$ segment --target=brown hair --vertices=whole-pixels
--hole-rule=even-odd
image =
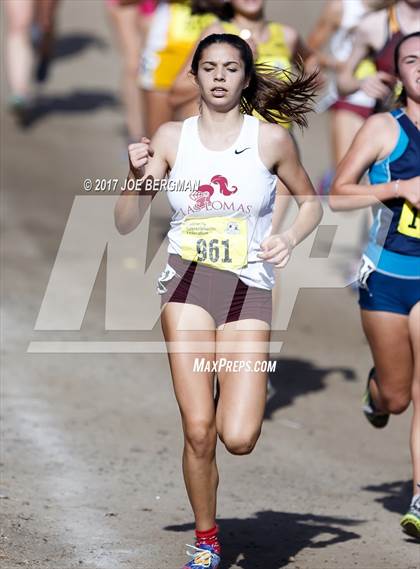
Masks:
[[[200,14],[211,13],[215,15],[220,18],[224,15],[225,11],[225,4],[223,0],[191,0],[190,2],[192,14]]]
[[[415,37],[420,38],[420,32],[414,32],[402,37],[397,44],[394,51],[394,69],[399,77],[399,56],[401,47],[406,41],[411,39]],[[405,106],[407,103],[407,95],[405,87],[403,86],[400,94],[396,102],[396,106]]]
[[[236,48],[239,52],[245,68],[245,75],[249,82],[249,86],[242,91],[241,110],[247,114],[251,114],[255,111],[261,115],[265,120],[272,123],[285,122],[292,122],[302,127],[307,127],[307,115],[312,109],[317,87],[316,80],[319,71],[306,75],[301,62],[297,67],[296,71],[286,70],[280,70],[274,67],[263,64],[255,64],[252,51],[248,43],[238,36],[231,34],[211,34],[200,42],[194,54],[191,67],[191,73],[196,77],[201,58],[204,50],[211,45],[224,43]]]

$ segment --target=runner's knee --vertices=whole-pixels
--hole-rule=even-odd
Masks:
[[[237,455],[243,455],[250,454],[254,448],[259,437],[259,431],[258,433],[246,434],[228,434],[224,433],[221,437],[227,450],[232,454]]]
[[[196,420],[192,421],[189,421],[184,428],[185,442],[186,450],[191,452],[197,458],[203,458],[214,453],[216,442],[216,435],[214,426],[207,422],[202,420]]]
[[[410,394],[406,394],[399,392],[395,392],[387,390],[381,393],[382,400],[385,407],[384,410],[392,414],[400,414],[404,412],[408,407],[410,403],[411,399]]]

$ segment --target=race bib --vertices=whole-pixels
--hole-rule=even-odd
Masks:
[[[420,238],[420,214],[419,210],[406,200],[403,206],[398,226],[398,231],[403,234],[411,237]]]
[[[185,218],[182,223],[181,232],[181,255],[183,259],[192,261],[222,270],[240,269],[247,264],[247,220],[242,218],[212,217],[205,218],[196,217],[192,218]]]

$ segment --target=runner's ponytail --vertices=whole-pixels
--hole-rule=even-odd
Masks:
[[[296,71],[286,70],[281,71],[268,65],[256,64],[252,71],[249,86],[244,90],[241,105],[243,111],[247,114],[252,114],[255,109],[267,122],[277,123],[281,122],[294,123],[301,127],[307,127],[307,115],[312,109],[317,87],[316,82],[317,72],[307,75],[302,65],[297,66]]]

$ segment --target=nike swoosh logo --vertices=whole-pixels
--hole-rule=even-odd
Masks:
[[[251,148],[249,147],[248,147],[244,149],[239,151],[237,150],[235,150],[235,154],[237,154],[237,155],[242,153]]]

